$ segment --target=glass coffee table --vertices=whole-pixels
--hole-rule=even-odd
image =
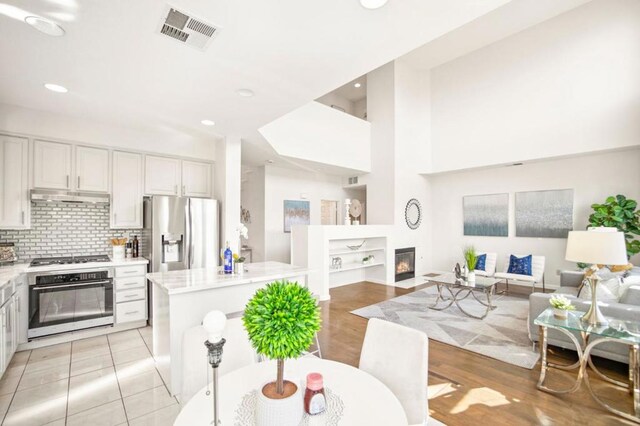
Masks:
[[[435,283],[439,292],[434,305],[428,308],[441,311],[448,308],[454,304],[467,316],[478,319],[484,319],[490,311],[497,308],[492,304],[491,297],[495,291],[495,286],[502,280],[491,278],[477,276],[475,282],[471,283],[455,277],[454,273],[447,273],[435,277],[423,276],[430,282]],[[484,314],[480,316],[468,312],[458,303],[471,295],[477,302],[486,307]],[[476,296],[476,293],[483,293],[486,300],[482,300]],[[447,302],[444,306],[438,306],[440,301]],[[448,292],[450,297],[443,295],[444,289]]]
[[[594,400],[609,411],[634,422],[640,423],[640,321],[620,320],[608,318],[609,322],[608,326],[592,326],[580,321],[585,312],[569,311],[567,319],[559,319],[554,316],[552,308],[548,308],[533,321],[539,328],[539,336],[541,360],[541,370],[537,388],[546,392],[557,395],[572,393],[578,390],[583,381]],[[629,345],[629,378],[627,383],[611,379],[602,373],[594,366],[590,356],[592,350],[598,345],[612,342]],[[628,389],[633,398],[634,414],[625,413],[610,406],[604,402],[593,392],[588,377],[587,367],[591,368],[599,377],[608,382]],[[579,358],[576,363],[569,365],[560,365],[547,362],[547,339],[548,329],[557,330],[568,336],[575,345]],[[544,385],[546,374],[550,368],[569,370],[578,369],[578,374],[575,382],[571,388],[559,390],[550,388]],[[578,332],[582,341],[580,342],[574,333]],[[599,337],[590,341],[590,336]]]

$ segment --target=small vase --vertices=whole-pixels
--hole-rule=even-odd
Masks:
[[[476,280],[476,277],[475,272],[471,271],[472,272],[468,272],[467,277],[467,282],[474,284]]]
[[[244,273],[244,263],[236,263],[235,266],[235,272],[237,275],[242,276]]]
[[[554,316],[557,319],[567,319],[568,317],[568,311],[563,309],[553,308]]]

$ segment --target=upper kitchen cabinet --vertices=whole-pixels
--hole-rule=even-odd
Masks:
[[[34,187],[39,188],[68,190],[71,189],[71,160],[72,146],[68,144],[38,140],[37,139],[34,143],[33,167],[34,169]]]
[[[145,193],[149,195],[172,195],[176,196],[180,195],[180,160],[172,158],[162,157],[147,155],[145,158]]]
[[[28,140],[24,138],[0,135],[0,229],[23,229],[29,227],[29,209],[30,205],[29,198],[28,167]]]
[[[141,154],[113,151],[113,158],[112,188],[111,211],[111,228],[142,228],[143,224],[143,188],[142,184],[143,180],[143,162]]]
[[[192,197],[201,197],[208,198],[212,197],[212,165],[208,163],[188,161],[182,161],[182,195]]]
[[[109,151],[105,149],[81,146],[76,146],[76,171],[75,186],[78,191],[103,192],[109,192]]]

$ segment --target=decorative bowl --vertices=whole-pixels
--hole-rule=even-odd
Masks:
[[[365,244],[366,240],[364,240],[358,245],[347,245],[348,248],[352,250],[357,250],[359,249]]]

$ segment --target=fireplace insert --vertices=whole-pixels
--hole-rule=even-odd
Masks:
[[[404,248],[400,249],[395,249],[395,282],[413,278],[415,277],[415,248]]]

